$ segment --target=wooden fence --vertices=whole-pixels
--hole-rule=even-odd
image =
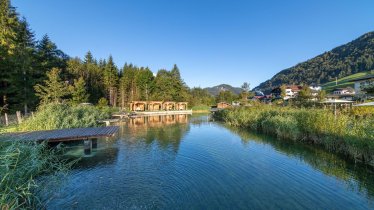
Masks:
[[[10,125],[19,124],[24,120],[33,115],[33,113],[28,113],[27,115],[23,115],[20,111],[17,111],[16,114],[7,114],[5,113],[1,114],[0,121],[0,126],[6,126]]]

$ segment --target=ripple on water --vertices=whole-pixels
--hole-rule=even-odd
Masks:
[[[361,171],[360,173],[346,169],[347,163],[334,166],[334,161],[342,161],[336,157],[327,156],[308,147],[283,142],[266,137],[233,131],[219,124],[193,118],[192,123],[185,124],[142,127],[138,125],[134,128],[125,124],[118,139],[99,144],[99,149],[94,157],[85,159],[68,177],[61,190],[48,205],[48,209],[240,209],[353,209],[370,209],[374,200],[364,192],[358,190],[359,183],[363,186],[373,186],[374,176]],[[358,178],[365,175],[367,183],[362,184]]]

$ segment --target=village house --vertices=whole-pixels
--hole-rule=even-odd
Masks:
[[[231,108],[232,106],[233,105],[227,102],[220,102],[218,103],[217,104],[217,108],[220,109]]]
[[[302,90],[302,86],[298,85],[286,85],[285,88],[285,96],[283,98],[285,100],[287,100],[291,98],[295,98],[297,97],[299,92]],[[274,88],[271,92],[273,97],[276,98],[282,98],[282,94],[281,86]]]
[[[336,88],[332,91],[334,95],[353,95],[355,94],[355,90],[353,88],[349,87],[345,88]]]
[[[345,88],[336,88],[331,91],[331,94],[326,95],[326,99],[329,100],[339,100],[337,99],[344,100],[353,101],[355,97],[355,92],[353,88],[349,87]]]

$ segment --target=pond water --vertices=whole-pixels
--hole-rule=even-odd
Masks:
[[[70,145],[66,156],[83,157],[61,184],[60,189],[54,192],[47,206],[48,209],[374,209],[374,174],[371,168],[347,162],[342,158],[318,148],[302,144],[284,141],[238,129],[231,128],[216,122],[211,122],[207,115],[178,115],[176,116],[158,116],[132,119],[120,124],[120,131],[117,137],[110,139],[98,139],[98,148],[90,155],[84,156],[83,143]]]

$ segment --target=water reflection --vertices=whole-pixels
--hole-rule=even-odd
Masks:
[[[354,188],[354,183],[358,182],[358,190],[374,199],[374,171],[373,167],[358,163],[350,162],[340,155],[328,151],[315,145],[310,145],[302,143],[277,139],[264,135],[258,134],[239,128],[225,126],[232,132],[240,136],[243,144],[249,144],[253,141],[263,144],[270,144],[275,149],[291,157],[296,158],[308,164],[314,168],[329,176],[333,176],[346,182],[347,187]]]
[[[216,122],[210,122],[207,115],[180,115],[178,116],[153,116],[130,119],[120,124],[120,131],[117,139],[98,141],[98,147],[93,157],[84,158],[70,174],[62,191],[58,192],[47,207],[53,209],[149,209],[292,209],[372,209],[374,174],[363,166],[351,163],[338,156],[316,147],[294,142],[282,141],[267,136],[254,134],[241,129],[231,128]],[[72,148],[71,153],[79,150]]]
[[[131,118],[124,122],[120,124],[120,128],[119,135],[123,140],[135,143],[141,139],[145,140],[148,145],[156,143],[163,149],[167,149],[171,147],[174,152],[177,153],[182,139],[188,132],[190,128],[189,123],[189,115],[183,114],[179,115],[170,115],[150,116]]]

